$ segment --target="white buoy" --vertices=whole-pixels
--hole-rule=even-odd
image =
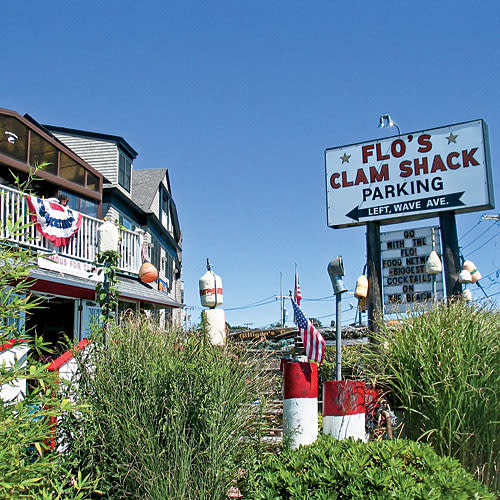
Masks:
[[[200,300],[203,306],[213,308],[223,304],[223,294],[222,281],[221,277],[217,275],[210,269],[199,279]]]
[[[289,448],[294,449],[302,445],[308,445],[316,441],[318,434],[318,368],[316,363],[308,362],[304,355],[293,360],[284,360],[283,367],[283,431],[285,443]]]
[[[468,270],[464,269],[459,273],[459,282],[462,284],[467,284],[472,283],[472,276],[470,272]]]
[[[113,251],[118,251],[119,247],[119,230],[117,226],[113,223],[106,220],[101,225],[97,230],[98,234],[99,250],[100,252]]]
[[[472,283],[475,283],[481,280],[482,276],[472,261],[466,260],[463,264],[462,269],[470,272],[472,280]]]
[[[435,250],[432,250],[429,255],[426,261],[425,268],[426,272],[429,274],[438,274],[442,272],[442,265],[441,260],[439,256]]]
[[[328,381],[323,383],[323,433],[332,436],[336,439],[341,440],[352,437],[352,438],[367,441],[365,426],[366,412],[364,400],[365,394],[365,384],[361,381],[354,381],[344,380],[342,381]]]

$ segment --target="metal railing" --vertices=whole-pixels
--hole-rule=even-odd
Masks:
[[[27,203],[22,193],[9,187],[0,185],[0,239],[5,239],[16,242],[24,246],[35,248],[48,252],[57,251],[58,254],[86,262],[91,263],[95,262],[98,251],[98,230],[104,221],[82,214],[82,222],[78,231],[66,247],[56,247],[36,230],[35,225],[32,223]],[[121,271],[137,274],[141,264],[140,249],[140,235],[134,232],[120,228],[120,246],[121,258],[118,266]],[[21,234],[9,234],[7,222],[9,218],[13,221],[21,220],[21,224],[26,225],[26,229]]]

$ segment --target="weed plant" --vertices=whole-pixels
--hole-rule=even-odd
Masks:
[[[87,473],[101,476],[100,488],[110,500],[127,498],[183,500],[223,499],[248,458],[252,455],[257,440],[256,431],[259,415],[252,403],[266,388],[266,379],[262,374],[265,363],[254,354],[250,356],[244,348],[230,346],[223,349],[211,346],[202,336],[158,328],[153,321],[141,317],[127,319],[121,326],[111,325],[104,338],[94,337],[92,345],[92,363],[82,363],[77,398],[89,408],[80,418],[64,422],[72,436],[68,451]]]
[[[364,351],[364,373],[376,378],[391,391],[395,406],[405,409],[406,436],[412,439],[424,440],[430,443],[439,454],[457,458],[464,466],[492,489],[499,491],[500,484],[500,312],[477,307],[460,301],[442,304],[425,313],[414,313],[397,328],[382,325],[382,331],[377,337],[380,343],[379,349]]]

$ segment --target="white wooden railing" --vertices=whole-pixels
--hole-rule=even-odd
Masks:
[[[5,186],[0,186],[0,240],[5,239],[16,242],[22,245],[39,249],[43,251],[52,252],[56,249],[58,254],[89,263],[95,262],[98,250],[97,246],[98,240],[98,229],[104,221],[82,214],[82,222],[79,230],[66,247],[56,248],[37,231],[33,224],[30,224],[31,219],[25,198],[19,191]],[[141,264],[140,249],[140,234],[124,229],[120,229],[121,257],[118,268],[123,271],[137,274]],[[19,234],[10,234],[6,221],[10,219],[14,221],[20,220],[27,227]]]

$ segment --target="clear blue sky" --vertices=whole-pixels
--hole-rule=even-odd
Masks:
[[[338,254],[344,255],[347,287],[352,288],[365,263],[364,228],[330,229],[326,226],[324,149],[382,137],[389,133],[376,127],[380,114],[389,112],[406,132],[481,118],[489,125],[494,182],[500,183],[497,159],[500,154],[500,61],[499,57],[500,4],[497,0],[425,2],[299,1],[215,1],[141,2],[119,1],[47,2],[5,2],[2,6],[0,106],[30,114],[41,122],[123,136],[139,153],[135,168],[168,167],[184,237],[183,268],[186,304],[198,307],[191,312],[195,321],[200,315],[198,284],[208,256],[223,279],[226,316],[231,324],[251,323],[256,327],[279,320],[279,302],[242,310],[229,310],[278,294],[282,271],[285,291],[293,287],[294,263],[298,265],[304,298],[319,298],[333,294],[325,266]],[[470,256],[481,270],[488,293],[498,293],[500,227],[495,222],[482,221],[459,243],[470,251],[485,244]],[[319,318],[334,312],[333,300],[304,302],[304,312]],[[456,217],[460,235],[477,224],[482,212]],[[435,218],[414,225],[438,223]]]

